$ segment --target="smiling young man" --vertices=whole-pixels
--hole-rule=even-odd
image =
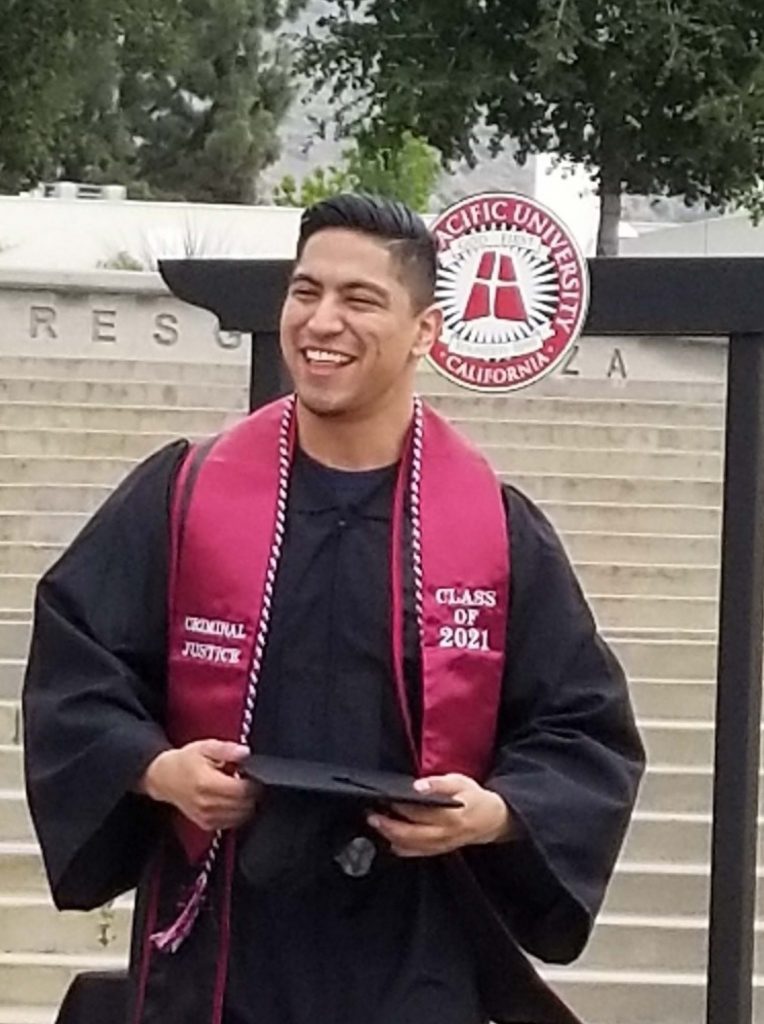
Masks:
[[[600,638],[565,555],[549,524],[526,498],[498,481],[479,453],[414,396],[414,370],[442,329],[434,300],[436,248],[422,221],[399,203],[342,195],[306,210],[281,323],[282,350],[296,396],[273,404],[204,446],[175,443],[150,458],[125,481],[40,584],[25,695],[27,787],[54,894],[60,907],[94,907],[135,885],[139,888],[131,965],[132,1020],[167,1024],[480,1024],[489,1020],[557,1024],[575,1019],[537,978],[516,945],[545,960],[569,961],[584,947],[628,822],[644,760],[621,670]],[[455,799],[453,808],[352,800],[263,789],[235,771],[250,753],[417,777],[420,795]]]

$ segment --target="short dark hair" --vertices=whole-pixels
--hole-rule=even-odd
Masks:
[[[422,309],[433,303],[437,265],[437,244],[421,217],[402,202],[375,195],[343,193],[323,200],[306,209],[301,218],[297,249],[298,260],[308,240],[319,231],[330,228],[345,228],[376,238],[387,244],[398,270],[401,281],[406,286],[417,309]]]

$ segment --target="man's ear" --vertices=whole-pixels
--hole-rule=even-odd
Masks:
[[[419,316],[418,330],[412,353],[417,358],[421,358],[428,354],[434,344],[440,337],[443,325],[443,313],[438,305],[432,304],[423,311]]]

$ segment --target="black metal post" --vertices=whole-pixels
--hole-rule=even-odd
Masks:
[[[249,409],[252,411],[272,401],[289,390],[280,350],[278,332],[259,331],[252,334],[249,389]]]
[[[750,1024],[752,1018],[758,798],[759,781],[762,650],[764,631],[764,399],[764,334],[735,334],[729,337],[722,554],[718,658],[707,1008],[707,1024]]]

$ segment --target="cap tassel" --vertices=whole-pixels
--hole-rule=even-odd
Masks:
[[[202,871],[197,878],[190,893],[177,918],[166,930],[152,933],[150,940],[153,946],[161,952],[175,953],[190,933],[201,909],[208,883],[208,875],[206,871]]]

